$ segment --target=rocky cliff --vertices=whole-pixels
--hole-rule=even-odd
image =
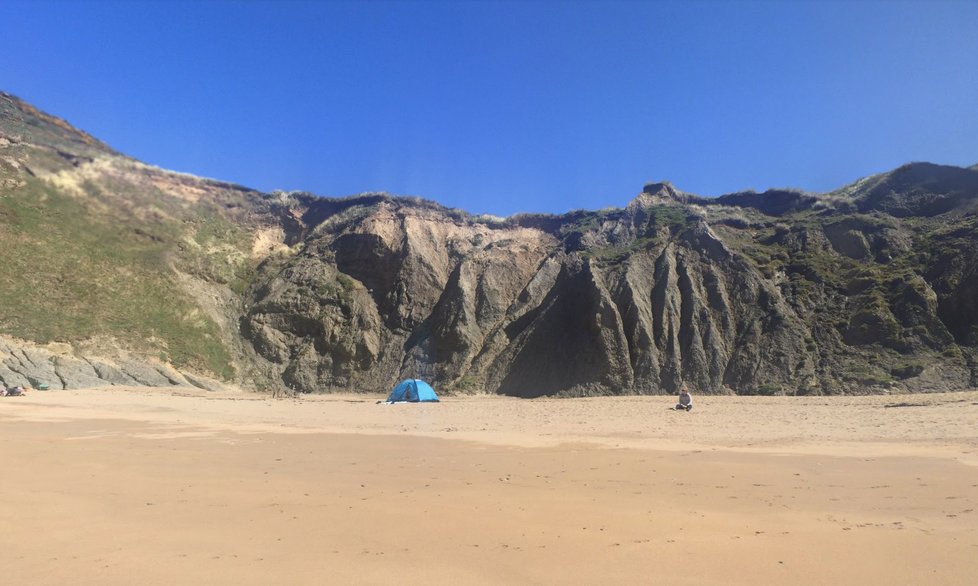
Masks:
[[[239,186],[163,171],[127,158],[71,126],[3,93],[0,99],[0,244],[6,273],[0,281],[0,359],[26,371],[18,339],[46,364],[57,364],[56,355],[90,364],[127,364],[130,372],[171,372],[169,380],[219,378],[260,389],[383,391],[405,376],[424,376],[441,391],[485,392],[524,396],[673,392],[683,381],[703,393],[842,393],[955,389],[978,385],[978,170],[916,163],[822,194],[783,190],[702,198],[663,183],[649,184],[626,208],[551,216],[478,217],[422,200],[374,193],[338,200],[297,193],[262,194]],[[61,386],[117,382],[93,368],[83,378],[60,377]]]

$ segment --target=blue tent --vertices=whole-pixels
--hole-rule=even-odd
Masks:
[[[432,387],[424,381],[419,379],[406,379],[395,386],[387,400],[388,403],[408,401],[409,402],[435,402],[439,401],[438,397]]]

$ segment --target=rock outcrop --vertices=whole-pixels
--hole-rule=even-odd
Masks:
[[[18,386],[56,390],[90,388],[108,386],[189,386],[211,391],[224,390],[226,386],[215,379],[197,374],[180,372],[168,364],[158,361],[151,362],[144,358],[122,355],[109,359],[103,355],[94,357],[76,353],[70,346],[62,344],[43,346],[10,339],[0,338],[0,386],[14,387]]]
[[[683,381],[704,392],[773,393],[865,392],[923,387],[932,390],[969,386],[975,375],[970,361],[975,315],[968,289],[976,263],[946,260],[942,270],[921,257],[917,244],[924,235],[883,211],[867,214],[851,211],[861,195],[817,197],[789,191],[775,192],[775,202],[742,195],[711,200],[684,193],[667,184],[651,184],[625,209],[597,213],[577,212],[561,217],[523,217],[488,223],[425,203],[373,196],[321,220],[306,241],[304,252],[271,271],[267,283],[252,288],[242,329],[265,360],[277,365],[286,384],[298,390],[381,388],[404,376],[425,376],[444,389],[485,391],[520,396],[673,392]],[[956,207],[964,235],[973,237],[974,214]]]

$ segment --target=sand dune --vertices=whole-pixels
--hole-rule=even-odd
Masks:
[[[751,584],[973,584],[978,566],[978,392],[932,395],[816,398],[698,397],[693,413],[671,412],[669,396],[525,401],[494,397],[448,398],[438,405],[382,405],[376,397],[352,396],[278,400],[242,393],[112,389],[50,392],[0,400],[0,457],[5,465],[0,494],[0,560],[5,582],[40,584],[260,584],[385,583],[432,584],[568,583]]]

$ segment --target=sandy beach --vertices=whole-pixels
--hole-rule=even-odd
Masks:
[[[0,399],[0,454],[4,469],[0,493],[0,560],[5,582],[36,584],[554,584],[974,584],[978,564],[978,392],[866,397],[698,397],[692,413],[671,411],[672,397],[519,400],[497,397],[448,397],[438,404],[377,404],[382,397],[361,395],[275,399],[246,393],[114,388],[43,392]]]

